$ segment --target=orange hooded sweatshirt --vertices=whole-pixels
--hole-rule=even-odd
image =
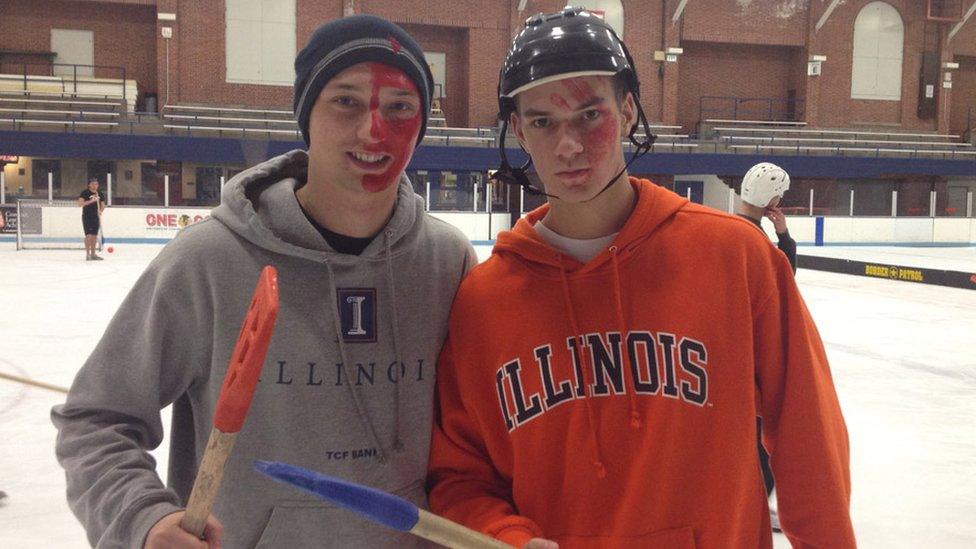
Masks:
[[[548,205],[533,211],[511,231],[500,234],[491,257],[467,275],[454,302],[447,339],[437,368],[438,404],[428,478],[432,511],[519,547],[533,537],[553,538],[561,547],[772,548],[768,508],[756,448],[756,415],[763,416],[764,437],[776,478],[781,524],[794,547],[839,549],[856,546],[849,514],[850,481],[847,434],[820,337],[796,286],[788,260],[748,221],[694,204],[646,180],[630,179],[638,194],[637,206],[610,247],[584,265],[542,242],[531,226],[545,216]]]

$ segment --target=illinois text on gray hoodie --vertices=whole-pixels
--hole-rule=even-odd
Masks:
[[[59,430],[56,453],[67,474],[69,505],[87,529],[89,542],[100,547],[141,547],[150,526],[185,503],[211,428],[212,417],[227,365],[260,270],[269,263],[278,269],[281,305],[274,335],[252,405],[226,469],[214,513],[225,527],[224,547],[404,547],[416,541],[373,525],[252,472],[252,459],[280,459],[398,494],[425,507],[424,480],[428,453],[436,359],[445,336],[447,315],[458,285],[475,258],[469,241],[456,229],[423,213],[423,202],[402,176],[394,213],[385,228],[358,257],[334,252],[302,213],[294,193],[306,180],[307,153],[296,150],[249,169],[228,182],[212,217],[184,229],[152,262],[120,307],[104,335],[74,381],[66,403],[53,408],[52,419]],[[148,450],[160,445],[163,433],[159,409],[174,403],[167,488],[161,483]]]

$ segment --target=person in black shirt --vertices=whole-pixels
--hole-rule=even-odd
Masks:
[[[752,167],[743,178],[740,195],[741,199],[736,214],[754,223],[761,230],[761,219],[767,216],[773,223],[778,241],[778,247],[788,258],[795,274],[797,267],[795,240],[790,236],[784,215],[778,205],[790,185],[790,179],[785,170],[771,163],[761,163]]]
[[[752,167],[743,178],[740,194],[741,199],[736,213],[754,224],[761,229],[761,221],[764,216],[772,221],[777,237],[777,246],[788,259],[795,274],[797,268],[796,243],[789,233],[784,214],[777,206],[789,187],[790,179],[786,171],[772,163],[761,163]],[[771,496],[775,488],[774,479],[769,459],[769,455],[762,443],[761,436],[762,419],[757,417],[757,430],[760,434],[758,444],[759,457],[767,494]],[[771,524],[774,531],[781,531],[776,510],[771,506]]]
[[[99,194],[99,182],[96,178],[92,178],[88,181],[87,188],[80,193],[77,201],[82,210],[82,220],[85,238],[86,260],[103,260],[96,253],[97,236],[100,229],[100,217],[105,205],[105,198]]]

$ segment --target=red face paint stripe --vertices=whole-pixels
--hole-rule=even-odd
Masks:
[[[557,107],[564,110],[571,110],[570,106],[564,97],[558,94],[554,93],[550,96],[551,103]]]
[[[380,63],[368,63],[373,76],[370,103],[371,127],[370,134],[378,142],[369,144],[364,147],[367,152],[385,153],[392,157],[390,165],[382,174],[370,174],[363,177],[362,184],[364,189],[370,192],[380,192],[394,183],[409,161],[422,120],[420,111],[408,119],[386,119],[380,110],[379,97],[381,89],[388,88],[410,91],[418,94],[416,86],[404,72],[394,67]]]
[[[589,84],[580,78],[572,78],[564,81],[564,86],[568,89],[575,100],[580,103],[584,103],[590,101],[594,97],[592,89]]]

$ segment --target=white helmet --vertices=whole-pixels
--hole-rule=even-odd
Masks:
[[[743,201],[764,209],[774,197],[782,197],[789,188],[790,182],[789,176],[785,170],[771,163],[765,162],[754,165],[744,176],[741,186],[741,197]]]

